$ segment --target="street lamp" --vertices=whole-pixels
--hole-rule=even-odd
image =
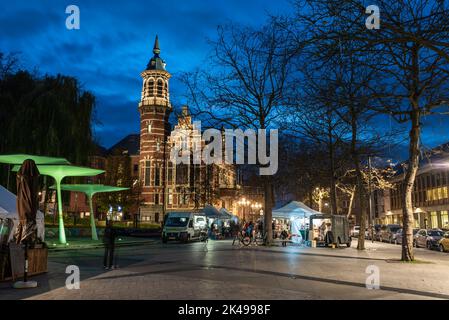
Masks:
[[[245,212],[245,208],[251,205],[251,202],[244,197],[238,201],[238,203],[242,208],[243,206],[243,217],[246,222]]]

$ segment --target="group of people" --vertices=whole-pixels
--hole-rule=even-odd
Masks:
[[[250,237],[254,240],[257,235],[260,232],[262,235],[264,232],[264,224],[262,218],[255,223],[252,221],[247,222],[243,222],[241,228],[241,235],[244,236]],[[279,236],[282,241],[282,247],[286,247],[291,235],[287,228],[284,228],[282,232],[281,232]],[[275,235],[275,222],[273,221],[272,223],[273,237],[276,238]]]

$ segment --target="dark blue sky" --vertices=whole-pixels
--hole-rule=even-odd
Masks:
[[[152,48],[155,35],[160,35],[161,55],[166,61],[168,70],[174,77],[171,83],[171,99],[176,104],[183,103],[183,88],[176,80],[176,75],[184,71],[188,71],[201,66],[209,51],[207,38],[214,38],[217,26],[231,21],[236,23],[256,26],[262,24],[266,19],[266,13],[277,14],[288,14],[292,8],[288,0],[226,0],[216,1],[194,0],[175,0],[145,1],[129,0],[125,1],[77,0],[72,1],[52,0],[26,0],[10,1],[0,0],[0,52],[21,52],[22,67],[29,69],[37,68],[40,74],[63,74],[77,77],[85,89],[93,92],[97,98],[97,117],[101,124],[95,126],[96,135],[102,145],[109,147],[128,134],[139,132],[139,118],[136,106],[140,98],[141,84],[140,73],[145,67],[152,54]],[[428,148],[449,141],[449,133],[446,116],[424,121],[423,142]],[[66,15],[65,10],[69,4],[79,5],[81,13],[81,29],[69,31],[65,26]],[[378,123],[388,131],[389,123]]]
[[[217,26],[231,20],[240,24],[257,25],[266,21],[266,12],[275,13],[287,13],[291,8],[287,0],[227,0],[217,1],[191,0],[101,1],[75,0],[71,1],[53,0],[28,0],[10,1],[0,0],[0,52],[21,52],[22,66],[28,69],[36,67],[40,74],[63,74],[77,77],[85,89],[93,92],[97,98],[97,116],[102,124],[94,127],[101,144],[108,147],[115,143],[129,133],[139,132],[139,118],[137,110],[137,104],[140,98],[141,84],[140,72],[143,71],[152,55],[152,50],[155,34],[159,35],[162,57],[167,61],[167,69],[175,77],[171,82],[171,95],[173,103],[182,103],[182,87],[176,80],[177,73],[194,69],[202,64],[209,51],[206,39],[215,37]],[[65,8],[72,4],[79,6],[81,14],[81,30],[67,30],[65,26],[66,17]]]

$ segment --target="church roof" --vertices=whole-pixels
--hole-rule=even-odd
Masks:
[[[140,135],[138,134],[130,134],[117,143],[108,150],[108,153],[112,155],[116,154],[123,154],[124,152],[128,154],[129,155],[137,155],[139,154],[140,144]]]
[[[150,60],[147,66],[147,70],[161,70],[166,71],[165,67],[166,65],[165,61],[160,57],[160,53],[161,51],[160,49],[158,36],[156,34],[156,37],[153,49],[153,53],[154,55]]]

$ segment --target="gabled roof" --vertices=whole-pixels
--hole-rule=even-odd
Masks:
[[[140,151],[140,135],[138,134],[130,134],[121,140],[113,146],[108,150],[108,154],[113,155],[117,155],[126,153],[131,156],[132,155],[139,155]]]

